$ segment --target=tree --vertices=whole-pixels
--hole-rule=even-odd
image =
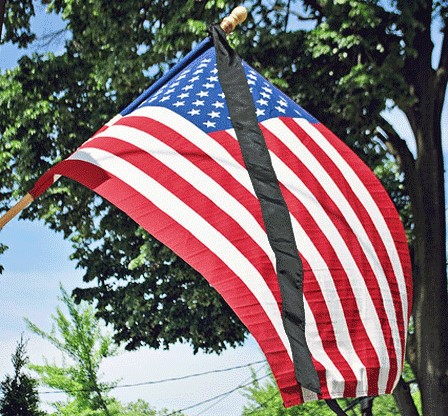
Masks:
[[[444,181],[441,123],[448,77],[448,2],[440,0],[341,0],[265,1],[246,1],[251,8],[250,20],[231,39],[244,59],[286,91],[355,149],[381,177],[399,207],[408,230],[413,261],[414,283],[413,331],[409,335],[407,355],[420,386],[424,415],[445,415],[448,408],[448,320],[443,318],[447,309],[446,236]],[[65,19],[68,33],[65,50],[59,55],[23,57],[17,68],[0,76],[0,163],[2,208],[26,192],[36,178],[55,162],[65,157],[146,87],[204,36],[207,23],[219,21],[236,3],[221,0],[154,2],[131,0],[121,2],[54,0],[42,2]],[[216,351],[243,343],[246,332],[236,317],[202,278],[168,250],[108,204],[70,181],[62,182],[38,200],[22,217],[32,219],[40,218],[73,242],[73,259],[86,271],[84,280],[98,285],[75,291],[78,298],[98,302],[98,314],[115,327],[117,341],[125,341],[129,350],[143,345],[167,347],[177,341],[190,342],[195,350]],[[12,40],[25,44],[31,40],[26,11],[30,14],[29,1],[18,1],[18,17],[6,28]],[[401,109],[411,125],[416,147],[415,154],[385,116],[385,109]],[[430,31],[440,35],[440,54],[436,56]],[[409,397],[403,389],[398,391],[404,405]]]
[[[50,333],[43,331],[27,319],[27,325],[34,333],[47,340],[62,352],[64,356],[64,365],[60,366],[46,362],[44,365],[33,365],[29,367],[38,374],[42,383],[54,389],[64,391],[71,399],[68,403],[58,402],[55,406],[60,415],[81,415],[85,414],[110,416],[114,414],[111,409],[117,404],[107,394],[115,384],[100,382],[99,368],[103,359],[115,355],[117,348],[109,334],[105,334],[101,323],[95,316],[93,306],[82,304],[76,305],[73,298],[61,287],[62,296],[61,300],[69,312],[67,317],[58,306],[53,319],[55,325]],[[72,362],[69,366],[65,362],[67,358]]]
[[[44,416],[45,413],[39,409],[39,397],[37,389],[37,382],[24,371],[28,363],[29,359],[26,352],[26,343],[21,336],[17,344],[16,350],[12,356],[12,362],[14,370],[14,376],[7,375],[4,380],[0,383],[0,415],[5,416]]]
[[[156,411],[146,402],[140,399],[135,402],[128,403],[127,405],[120,405],[118,409],[118,415],[123,416],[171,416],[169,415],[176,416],[182,416],[183,414],[178,412],[174,412],[167,410]]]

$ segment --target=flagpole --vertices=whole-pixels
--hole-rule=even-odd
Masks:
[[[239,6],[232,10],[230,15],[224,18],[220,24],[221,29],[227,34],[230,34],[235,28],[238,25],[245,21],[247,17],[247,10],[244,6]]]
[[[34,199],[32,195],[29,192],[10,209],[0,218],[0,229],[2,229],[5,225],[30,204],[32,203]]]

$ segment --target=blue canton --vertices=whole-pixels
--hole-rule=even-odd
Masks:
[[[162,106],[172,109],[208,133],[221,130],[231,129],[232,126],[224,94],[218,80],[218,71],[216,65],[216,57],[214,48],[211,48],[166,83],[145,101],[140,106]],[[244,62],[243,64],[248,84],[252,94],[256,110],[256,114],[259,122],[272,118],[281,116],[305,118],[311,122],[318,123],[313,117]]]

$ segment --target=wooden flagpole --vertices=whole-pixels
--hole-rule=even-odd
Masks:
[[[28,193],[21,199],[21,200],[4,214],[0,219],[0,229],[1,229],[11,220],[19,213],[29,205],[34,199],[32,195]]]
[[[220,26],[226,34],[230,34],[235,28],[238,25],[245,21],[247,17],[247,11],[245,7],[239,6],[232,10],[231,14],[223,19]],[[24,209],[33,202],[34,198],[31,194],[27,193],[21,200],[3,215],[0,219],[0,230],[11,220]]]

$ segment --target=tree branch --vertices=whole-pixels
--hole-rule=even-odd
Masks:
[[[399,409],[401,415],[412,416],[420,416],[417,410],[414,402],[411,395],[409,385],[401,377],[393,393],[393,396],[396,402]]]
[[[388,149],[399,162],[401,164],[403,171],[405,175],[410,174],[415,170],[415,160],[405,140],[402,139],[396,131],[392,124],[383,117],[383,123],[379,126],[382,131],[380,133],[382,136]]]
[[[291,11],[289,12],[300,20],[303,21],[310,21],[317,20],[317,16],[313,15],[311,15],[307,16],[294,11]]]
[[[391,124],[386,119],[382,118],[383,122],[379,127],[378,131],[383,138],[383,140],[390,153],[395,157],[404,175],[404,181],[410,197],[412,206],[416,207],[419,200],[419,193],[418,180],[416,172],[415,160],[405,140],[402,139]]]

